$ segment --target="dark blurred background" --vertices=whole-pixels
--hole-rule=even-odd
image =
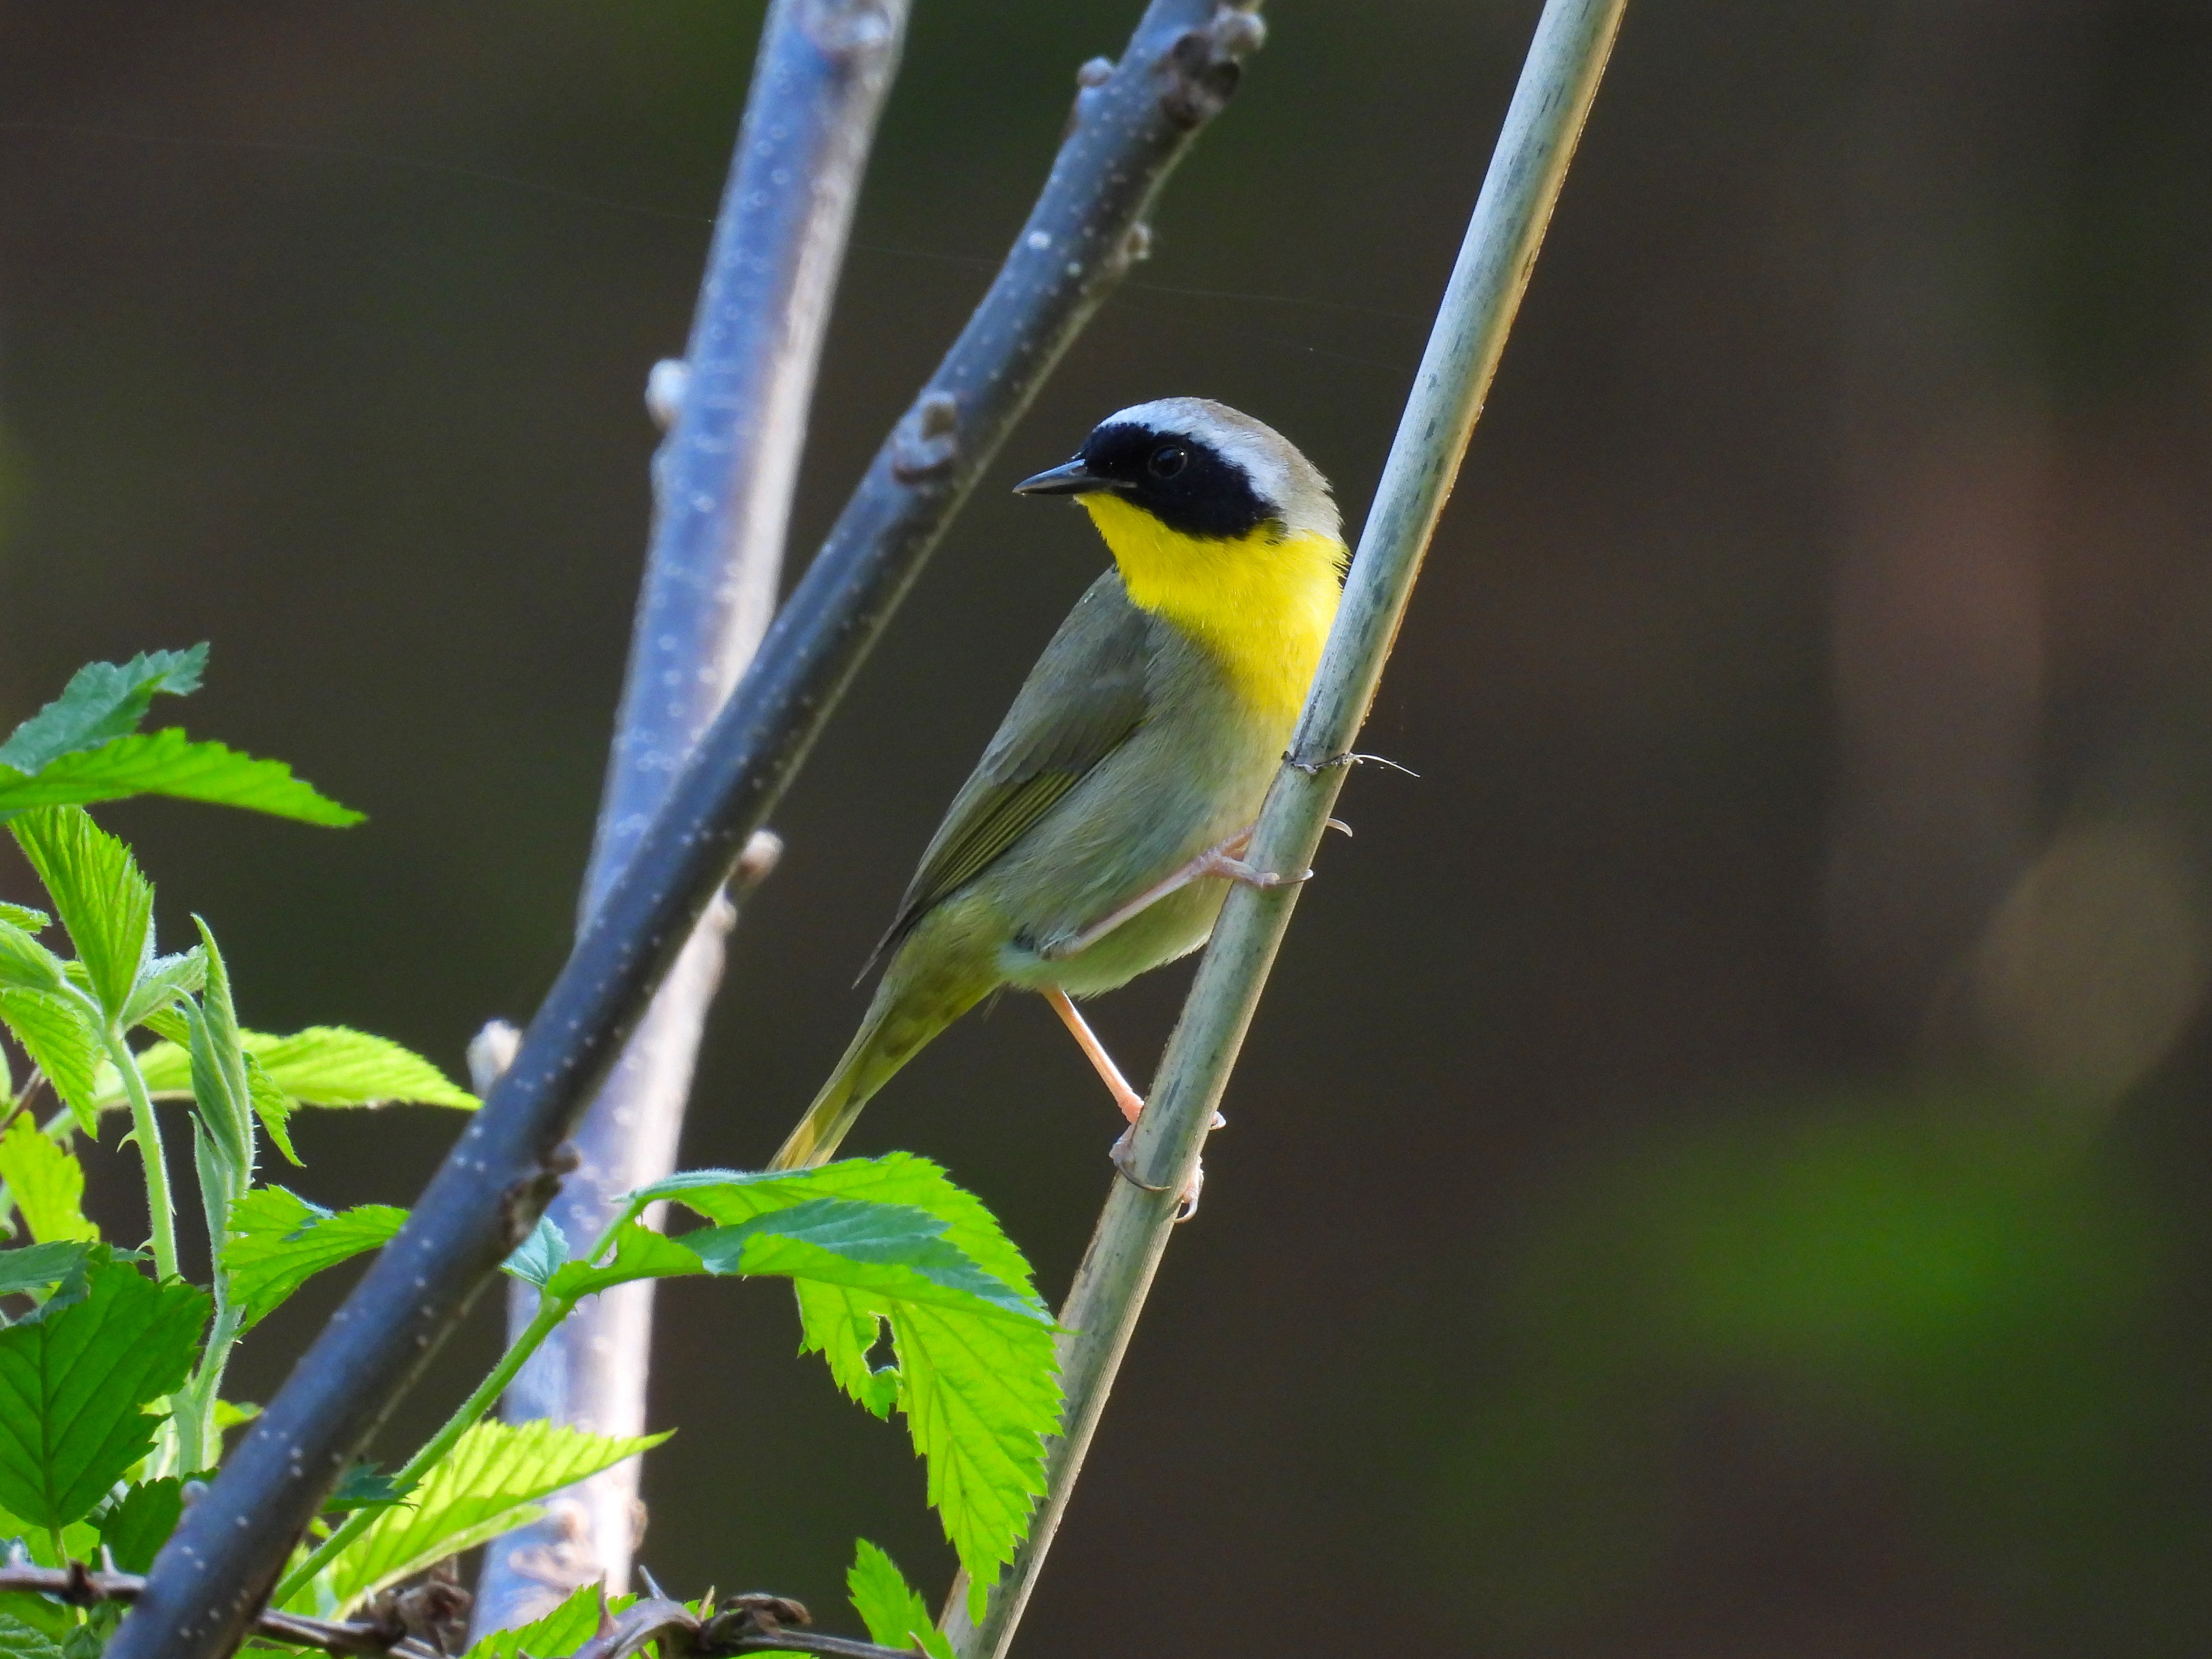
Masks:
[[[1637,0],[1365,744],[1422,775],[1358,774],[1233,1085],[1201,1219],[1179,1233],[1023,1639],[1026,1653],[1943,1656],[2195,1655],[2212,1613],[2212,1335],[2203,999],[2212,960],[2212,13],[2180,0]],[[301,770],[372,817],[343,836],[165,802],[107,810],[158,879],[167,939],[204,911],[226,943],[250,1024],[356,1023],[447,1063],[489,1015],[526,1016],[561,960],[599,783],[647,519],[645,370],[681,345],[760,15],[757,3],[5,3],[0,15],[0,727],[89,659],[212,640],[210,686],[175,715]],[[1173,184],[1152,260],[1081,341],[933,565],[778,815],[789,856],[742,923],[694,1108],[686,1164],[757,1164],[776,1143],[858,1018],[851,980],[946,799],[1101,551],[1078,516],[1005,494],[1109,410],[1170,392],[1226,398],[1293,434],[1362,514],[1535,15],[1534,0],[1284,4],[1241,96]],[[921,3],[862,209],[808,453],[795,562],[975,299],[1041,179],[1083,58],[1120,48],[1136,3]],[[682,1434],[647,1465],[647,1565],[672,1589],[772,1586],[844,1623],[840,1577],[857,1533],[935,1585],[950,1571],[903,1436],[836,1398],[776,1285],[680,1285],[664,1293],[654,1419]],[[863,1120],[854,1148],[926,1151],[994,1205],[1058,1296],[1103,1191],[1113,1113],[1045,1011],[1014,998],[937,1043]],[[325,1201],[407,1200],[455,1130],[449,1115],[404,1110],[302,1123],[301,1189]],[[1098,1007],[1108,1039],[1145,1072],[1188,978],[1170,969]],[[390,1431],[386,1457],[443,1414],[497,1340],[489,1302]],[[326,1285],[246,1345],[234,1391],[264,1399],[340,1287]],[[93,1156],[111,1224],[140,1225],[128,1161]]]

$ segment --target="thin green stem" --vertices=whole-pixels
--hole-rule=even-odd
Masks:
[[[1620,22],[1626,0],[1547,0],[1347,579],[1342,604],[1298,727],[1244,856],[1262,871],[1310,868],[1436,524],[1456,475]],[[981,1620],[969,1620],[963,1578],[951,1600],[943,1625],[961,1659],[1003,1659],[1060,1520],[1109,1396],[1300,889],[1295,884],[1267,890],[1239,885],[1229,895],[1133,1136],[1127,1181],[1116,1181],[1060,1315],[1065,1407],[1061,1433],[1048,1448],[1047,1493]]]
[[[441,1427],[392,1478],[402,1491],[412,1487],[494,1406],[525,1363],[574,1308],[574,1299],[541,1298],[538,1313],[485,1379]],[[362,1510],[356,1511],[280,1582],[270,1604],[280,1609],[374,1522],[377,1510]]]
[[[220,1437],[215,1423],[215,1413],[222,1380],[242,1322],[238,1308],[226,1301],[218,1307],[199,1368],[179,1396],[171,1420],[177,1425],[178,1464],[180,1473],[195,1474],[215,1468],[220,1460]],[[217,1283],[224,1278],[218,1261]]]
[[[157,1279],[166,1281],[179,1276],[173,1205],[160,1127],[146,1084],[119,1024],[103,1017],[98,1021],[104,1048],[122,1080],[129,1101],[146,1185],[151,1230],[151,1245]]]

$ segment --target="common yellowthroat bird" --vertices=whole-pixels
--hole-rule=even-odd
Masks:
[[[1339,601],[1346,553],[1328,483],[1290,441],[1255,419],[1208,399],[1173,397],[1122,410],[1095,427],[1074,459],[1015,486],[1023,495],[1071,495],[1087,510],[1115,561],[1085,592],[1033,668],[979,764],[951,805],[872,958],[888,963],[860,1030],[770,1167],[805,1168],[829,1159],[866,1103],[913,1054],[988,994],[1008,984],[1043,994],[1133,1124],[1142,1103],[1073,1003],[1198,949],[1209,937],[1231,880],[1266,886],[1306,877],[1256,871],[1239,857],[1291,738]]]

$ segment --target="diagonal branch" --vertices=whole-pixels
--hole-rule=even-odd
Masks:
[[[1263,871],[1310,867],[1431,539],[1482,406],[1613,39],[1626,0],[1547,0],[1349,573],[1343,602],[1303,716],[1245,857]],[[1247,1030],[1300,890],[1295,884],[1264,889],[1233,886],[1134,1133],[1132,1181],[1116,1180],[1062,1310],[1064,1431],[1048,1454],[1048,1492],[1012,1567],[995,1588],[980,1627],[969,1622],[963,1586],[950,1597],[944,1625],[964,1659],[997,1659],[1006,1653],[1070,1496]]]
[[[789,514],[828,319],[865,167],[896,67],[908,0],[776,0],[768,15],[683,364],[655,370],[654,393],[674,392],[672,428],[654,462],[655,515],[619,717],[581,909],[586,920],[618,875],[686,757],[733,687],[766,631],[778,594]],[[627,1194],[672,1171],[703,1024],[720,980],[732,906],[717,902],[702,920],[574,1135],[578,1167],[547,1211],[579,1257],[614,1223]],[[637,1532],[638,1460],[630,1459],[554,1498],[542,1519],[497,1539],[488,1550],[474,1607],[477,1634],[530,1621],[586,1582],[626,1589]],[[645,1279],[589,1298],[550,1336],[515,1380],[504,1405],[508,1421],[549,1419],[605,1435],[643,1432],[655,1285]],[[519,1280],[509,1288],[509,1341],[532,1322],[538,1293]],[[773,837],[757,836],[756,880],[774,860]]]
[[[569,1166],[562,1145],[754,831],[760,828],[955,512],[1053,366],[1127,267],[1145,216],[1196,132],[1223,106],[1263,30],[1251,12],[1211,0],[1152,0],[1118,66],[1085,76],[1073,120],[1041,197],[980,307],[915,403],[879,451],[830,536],[585,930],[505,1073],[411,1212],[160,1554],[139,1604],[110,1644],[109,1659],[222,1659],[240,1639],[320,1499],[532,1224]]]

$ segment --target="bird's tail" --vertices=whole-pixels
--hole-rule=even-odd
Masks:
[[[811,1168],[830,1160],[869,1100],[911,1057],[990,990],[993,978],[972,972],[945,971],[954,965],[946,962],[935,972],[913,972],[914,953],[902,952],[888,970],[858,1032],[808,1109],[768,1167],[778,1171]]]

